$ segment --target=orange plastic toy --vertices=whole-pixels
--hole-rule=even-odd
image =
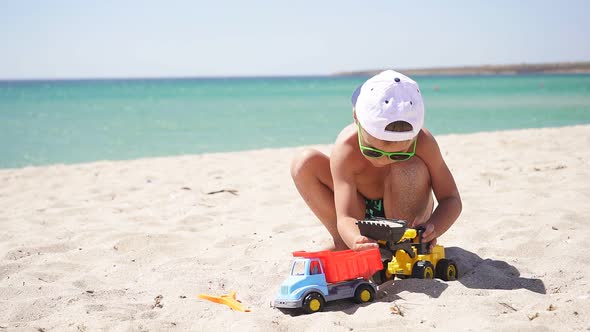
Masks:
[[[217,296],[213,296],[206,294],[199,294],[199,298],[211,301],[216,303],[223,304],[231,308],[232,310],[244,312],[250,312],[250,310],[243,307],[242,303],[236,299],[236,291],[232,291],[228,294]]]

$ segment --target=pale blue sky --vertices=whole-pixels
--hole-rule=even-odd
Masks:
[[[320,75],[343,71],[389,68],[401,69],[442,66],[554,62],[565,61],[590,61],[590,0],[571,1],[483,1],[475,0],[453,1],[428,0],[420,1],[304,0],[292,1],[182,1],[178,0],[158,1],[89,0],[85,1],[41,0],[0,1],[0,79],[118,77]]]

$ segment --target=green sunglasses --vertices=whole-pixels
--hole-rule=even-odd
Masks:
[[[360,123],[358,125],[358,134],[359,146],[362,154],[370,158],[379,158],[383,156],[387,156],[390,160],[395,161],[405,161],[409,159],[415,155],[416,150],[417,138],[414,141],[413,148],[413,152],[388,152],[378,149],[365,146],[362,143],[362,137]]]

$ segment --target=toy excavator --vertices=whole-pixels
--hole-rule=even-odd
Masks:
[[[422,227],[408,228],[405,221],[395,219],[376,218],[357,221],[361,234],[378,241],[382,257],[383,269],[375,274],[372,278],[375,283],[380,284],[395,277],[402,278],[412,278],[431,279],[436,277],[445,281],[457,280],[458,270],[455,262],[445,258],[445,250],[443,246],[436,244],[431,251],[430,243],[421,241],[424,230]]]

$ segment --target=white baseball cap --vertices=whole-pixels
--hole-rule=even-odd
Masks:
[[[375,138],[387,141],[401,141],[413,139],[422,129],[424,122],[424,105],[418,84],[407,76],[392,70],[386,70],[372,77],[356,89],[352,96],[352,103],[355,109],[356,117],[362,128]],[[403,121],[409,123],[412,127],[412,131],[397,132],[385,130],[388,125],[397,121]]]

